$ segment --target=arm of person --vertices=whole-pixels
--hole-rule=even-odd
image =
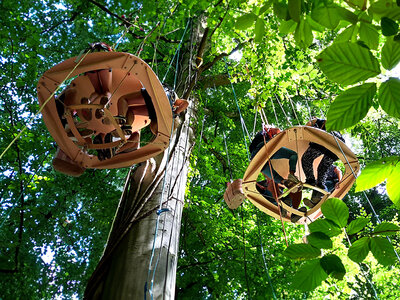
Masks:
[[[338,179],[338,181],[335,186],[335,190],[336,189],[340,188],[340,183],[342,180],[343,176],[342,172],[339,168],[335,166],[334,168],[334,172],[336,175]]]

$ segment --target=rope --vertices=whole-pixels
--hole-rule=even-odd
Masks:
[[[9,144],[3,152],[1,153],[0,158],[0,160],[9,149],[28,127],[30,125],[31,125],[34,120],[38,114],[42,111],[49,101],[53,98],[56,93],[65,82],[65,81],[69,79],[69,77],[75,70],[85,58],[91,51],[91,49],[89,49],[81,58],[79,61],[65,78],[57,87],[53,92],[46,100],[40,108],[28,122]]]
[[[258,231],[259,238],[260,242],[262,256],[264,264],[265,269],[267,274],[268,281],[272,292],[273,298],[275,300],[277,300],[273,286],[273,285],[269,272],[268,265],[266,261],[263,245],[261,232],[260,229],[258,214],[259,210],[257,208],[256,211],[256,220]]]
[[[275,93],[275,97],[284,114],[286,119],[287,119],[288,123],[289,121],[290,126],[293,126],[291,120],[290,122],[290,118],[287,116],[286,112],[283,107],[280,101],[279,100],[279,99]]]
[[[252,135],[250,136],[254,137],[255,133],[257,119],[258,109],[257,111],[257,106],[255,106],[255,114],[253,126]]]
[[[183,41],[183,39],[185,35],[189,24],[191,19],[188,19],[188,21],[185,28],[184,32],[181,38],[180,42],[176,51],[171,61],[163,78],[162,82],[163,84],[165,80],[172,65],[173,61],[174,61],[176,56],[179,51]]]
[[[249,284],[247,272],[247,268],[246,253],[245,236],[244,226],[243,215],[243,207],[242,205],[240,210],[241,218],[242,232],[243,242],[243,246],[244,264],[244,270],[246,282],[247,291],[249,299],[251,299],[251,296]]]
[[[114,44],[111,48],[115,50],[116,50],[116,49],[123,38],[127,33],[129,30],[134,24],[129,24],[131,25],[127,26],[123,33],[120,37]],[[135,21],[136,23],[136,18]]]
[[[279,125],[280,122],[279,122],[275,108],[274,101],[273,103],[273,98],[271,98],[271,102],[272,106],[276,121],[278,127]]]
[[[342,149],[338,141],[337,140],[336,136],[332,135],[334,138],[336,143],[345,159],[347,164],[349,167],[355,179],[357,178],[357,177],[351,165],[350,164],[346,155]],[[366,193],[363,190],[363,194],[367,201],[376,219],[378,224],[381,224],[381,221],[373,206]],[[398,260],[400,263],[400,257],[395,248],[393,246],[393,249]],[[388,237],[386,237],[389,242],[392,243],[390,238]]]
[[[231,182],[233,181],[233,177],[231,167],[229,156],[229,154],[227,146],[225,132],[223,132],[224,142],[227,155],[228,165],[230,173],[230,176]]]
[[[171,143],[169,143],[167,154],[166,164],[165,169],[165,171],[161,192],[162,190],[159,205],[159,209],[157,212],[157,216],[155,229],[153,242],[150,260],[149,263],[148,273],[144,288],[144,299],[146,300],[147,286],[151,271],[151,266],[153,261],[155,249],[155,244],[157,236],[160,216],[162,212],[165,212],[162,209],[162,205],[164,198],[164,193],[167,174],[169,164],[171,145]],[[152,275],[151,284],[149,291],[149,295],[150,293],[151,300],[153,300],[153,292],[154,276],[157,266],[156,264]],[[172,119],[172,125],[171,127],[170,140],[173,135],[174,125],[174,119]]]
[[[298,125],[302,125],[301,124],[297,115],[296,111],[294,107],[293,102],[289,95],[287,94],[286,93],[288,100],[289,98],[289,101],[293,110],[295,117],[298,123]]]
[[[248,159],[250,162],[250,156],[249,151],[247,145],[246,135],[245,133],[247,130],[246,126],[243,119],[241,112],[236,95],[233,84],[231,80],[230,72],[229,71],[225,57],[224,56],[225,65],[233,93],[235,101],[240,117],[243,134],[245,148],[246,148]],[[247,133],[250,141],[250,137],[249,135],[247,131]]]

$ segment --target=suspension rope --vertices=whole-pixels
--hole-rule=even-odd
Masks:
[[[225,148],[227,155],[228,166],[229,168],[230,174],[230,178],[231,182],[233,181],[233,177],[231,167],[229,156],[228,148],[227,147],[226,138],[225,131],[223,131],[223,135],[224,139]]]
[[[279,122],[280,123],[278,119],[277,114],[276,112],[274,103],[273,98],[271,98],[271,102],[272,106],[276,121],[277,126],[279,126]]]
[[[255,113],[255,114],[253,126],[252,135],[250,136],[254,137],[255,133],[256,125],[257,121],[258,107],[256,106],[254,107]]]
[[[274,289],[271,277],[270,276],[267,262],[265,256],[261,233],[260,228],[259,219],[258,215],[259,211],[257,208],[255,208],[256,212],[255,214],[258,231],[259,238],[260,242],[262,256],[264,264],[264,268],[265,268],[267,274],[267,278],[271,289],[274,300],[277,300]],[[254,219],[254,214],[253,217]]]
[[[278,96],[275,94],[275,97],[278,103],[281,108],[281,109],[283,112],[287,121],[289,122],[290,126],[293,126],[291,121],[290,120],[290,119],[287,115],[287,114],[282,105],[280,101],[279,100]]]
[[[91,51],[91,49],[89,49],[80,59],[74,67],[57,87],[53,92],[46,100],[36,113],[29,120],[26,124],[22,129],[9,144],[1,154],[0,156],[0,160],[9,149],[28,127],[30,125],[31,125],[34,120],[39,113],[44,109],[47,104],[53,97],[64,83],[68,80],[71,75],[80,64]]]
[[[245,234],[244,226],[243,211],[243,206],[241,206],[240,210],[241,220],[242,230],[243,248],[244,269],[247,291],[249,299],[251,299],[251,296],[249,282],[247,272],[247,268],[246,253]]]
[[[183,33],[179,44],[178,43],[178,47],[171,61],[163,78],[162,82],[163,84],[168,74],[173,62],[174,62],[176,56],[179,51],[183,41],[185,35],[188,28],[189,24],[191,20],[190,17],[187,22],[186,26]]]
[[[290,96],[286,93],[287,98],[288,98],[294,113],[296,119],[298,123],[298,125],[302,125],[301,124],[298,117],[295,109],[294,106],[293,102]]]
[[[249,135],[243,118],[241,112],[236,95],[229,71],[225,57],[224,58],[225,65],[227,72],[228,76],[233,93],[235,101],[239,114],[242,128],[244,141],[244,144],[247,152],[248,160],[250,160],[250,156],[249,151],[247,146],[246,133],[246,131],[250,141],[250,137]]]
[[[157,238],[159,222],[161,214],[167,210],[162,210],[162,205],[164,201],[165,187],[166,180],[169,163],[171,147],[171,143],[169,143],[167,154],[165,170],[162,186],[161,191],[161,195],[159,204],[159,208],[157,212],[156,226],[155,227],[153,242],[152,248],[147,277],[144,288],[144,299],[146,300],[147,288],[148,283],[150,276],[152,263],[153,261],[155,250],[155,243]],[[149,292],[151,299],[152,300],[153,300],[153,295],[154,275],[151,280],[151,284],[150,287]],[[174,125],[174,119],[172,119],[172,122],[170,136],[170,140],[173,135]],[[160,244],[160,252],[161,250],[162,246]],[[156,271],[156,267],[155,265],[154,272]]]

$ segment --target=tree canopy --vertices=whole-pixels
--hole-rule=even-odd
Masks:
[[[396,0],[359,0],[337,1],[326,0],[206,1],[129,1],[77,0],[15,1],[3,0],[0,4],[1,11],[0,90],[1,211],[0,216],[0,299],[16,299],[81,298],[87,282],[102,254],[129,168],[106,170],[87,170],[80,178],[71,178],[52,170],[51,163],[56,147],[38,112],[36,85],[41,75],[54,65],[79,54],[90,43],[102,41],[119,51],[138,55],[149,64],[163,82],[194,103],[196,117],[190,125],[195,132],[182,223],[175,297],[179,299],[196,298],[247,299],[321,297],[397,299],[400,270],[398,257],[393,249],[399,251],[400,165],[400,109],[398,65],[400,61],[399,6]],[[281,222],[264,214],[247,201],[236,211],[229,210],[222,197],[228,181],[242,177],[248,163],[248,147],[251,137],[263,126],[259,114],[263,109],[269,122],[283,129],[304,124],[313,116],[327,118],[327,130],[340,130],[346,136],[346,144],[355,152],[363,169],[354,187],[343,200],[332,199],[322,208],[326,217],[310,225],[307,245],[301,242],[306,230],[299,225],[285,224],[288,248]]]

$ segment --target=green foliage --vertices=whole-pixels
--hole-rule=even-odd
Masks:
[[[396,78],[389,78],[387,81],[383,82],[379,90],[379,102],[382,108],[390,115],[399,118],[400,116],[400,89],[399,91],[400,85],[400,80]]]
[[[353,235],[365,229],[370,221],[370,218],[359,218],[353,221],[346,227],[349,214],[349,209],[341,199],[331,198],[321,205],[321,210],[327,219],[314,221],[309,226],[311,233],[307,237],[308,244],[298,244],[290,245],[285,251],[285,255],[291,258],[297,258],[310,259],[317,256],[317,250],[322,249],[332,249],[332,242],[330,237],[322,232],[326,230],[327,225],[322,225],[329,223],[337,229],[339,235],[345,227],[348,235]],[[400,227],[392,223],[386,222],[377,226],[369,236],[363,236],[352,243],[348,249],[348,257],[353,261],[357,263],[362,263],[366,258],[370,250],[379,263],[384,266],[394,265],[396,258],[393,246],[388,240],[377,235],[386,235],[395,234],[400,231]],[[346,269],[340,257],[334,253],[322,253],[322,258],[309,262],[300,267],[293,279],[292,286],[302,291],[310,291],[315,289],[328,275],[338,280],[342,280],[346,273]],[[310,282],[305,283],[301,278],[303,276],[310,276]],[[338,247],[332,251],[333,252],[337,251]],[[320,271],[321,267],[325,272]],[[315,274],[310,273],[315,272]]]
[[[257,15],[256,15],[253,13],[250,13],[243,15],[236,19],[235,27],[239,30],[244,30],[248,28],[253,25],[256,20],[258,20]]]
[[[368,218],[360,217],[356,219],[352,221],[351,221],[347,227],[346,231],[348,235],[352,235],[357,233],[364,229],[366,225],[370,222],[370,219]]]
[[[400,227],[392,223],[384,222],[378,225],[377,225],[372,233],[372,235],[382,235],[386,236],[390,235],[394,235],[398,232],[400,231]]]
[[[307,236],[307,240],[309,244],[317,248],[322,249],[331,249],[333,245],[332,241],[329,236],[321,232],[313,232]]]
[[[306,244],[293,244],[295,245],[291,245],[285,250],[284,254],[288,257],[294,259],[308,259],[317,257],[321,255],[321,251],[318,249],[310,245]]]
[[[321,53],[317,58],[317,60],[321,69],[329,79],[345,85],[353,84],[362,81],[380,74],[379,62],[372,54],[369,50],[357,44],[348,42],[346,43],[335,43],[321,52]]]
[[[325,219],[320,219],[315,221],[309,225],[309,228],[311,232],[319,232],[323,233],[329,237],[333,237],[338,235],[342,232],[340,228],[332,221]]]
[[[365,259],[369,252],[370,248],[369,249],[369,244],[370,238],[368,237],[362,237],[351,245],[348,251],[348,254],[349,258],[355,262],[359,263],[363,261]]]
[[[372,237],[370,240],[370,249],[372,253],[379,263],[385,266],[389,266],[394,264],[396,261],[396,257],[393,246],[386,238],[378,237]]]
[[[314,260],[304,263],[293,278],[291,287],[303,291],[310,291],[314,289],[321,284],[323,280],[325,280],[328,276],[324,269],[321,265],[319,258],[318,260]]]
[[[327,219],[332,221],[340,227],[342,227],[346,226],[349,215],[349,210],[345,203],[341,200],[337,198],[330,198],[322,204],[321,209],[322,212],[326,218]]]
[[[382,49],[382,65],[385,69],[390,70],[394,68],[400,61],[400,41],[394,40],[392,38],[388,38],[385,43]]]
[[[373,98],[376,92],[376,83],[365,83],[365,84],[348,89],[339,95],[332,104],[328,112],[326,126],[328,131],[333,130],[341,130],[354,125],[366,116],[373,103]],[[346,117],[342,116],[346,115]]]
[[[389,36],[396,35],[398,31],[399,27],[399,26],[396,22],[391,19],[387,17],[382,17],[381,22],[382,34],[385,36]]]
[[[331,254],[329,255],[325,255],[325,256],[321,258],[320,264],[327,274],[341,281],[346,273],[346,270],[341,260],[337,255]]]

